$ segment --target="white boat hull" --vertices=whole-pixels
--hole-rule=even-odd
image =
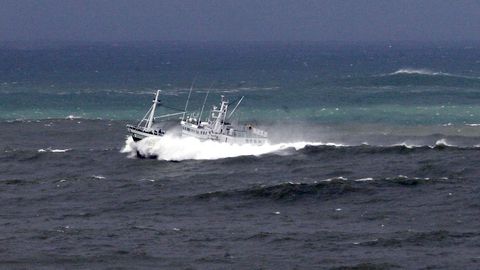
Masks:
[[[200,140],[209,140],[226,143],[233,144],[245,144],[262,145],[268,142],[267,138],[263,137],[236,136],[225,134],[215,134],[205,129],[199,128],[196,125],[182,124],[182,136],[188,137],[192,137],[196,138]]]

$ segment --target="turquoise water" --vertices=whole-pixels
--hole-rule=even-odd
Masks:
[[[63,118],[71,116],[93,119],[135,120],[141,118],[149,105],[152,93],[157,89],[163,89],[163,102],[173,107],[182,108],[192,81],[196,81],[190,109],[200,109],[204,93],[210,88],[209,104],[216,104],[222,94],[233,100],[242,95],[246,97],[239,112],[241,119],[270,122],[289,121],[301,121],[334,124],[363,123],[391,125],[464,125],[480,123],[480,46],[455,45],[439,46],[420,44],[387,45],[293,44],[171,44],[135,46],[105,44],[37,49],[21,49],[5,48],[0,50],[0,118],[5,120]]]

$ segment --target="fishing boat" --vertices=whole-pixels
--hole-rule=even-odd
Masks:
[[[268,142],[268,133],[249,124],[243,125],[235,125],[231,123],[232,117],[244,98],[243,95],[239,101],[230,103],[226,97],[222,95],[221,98],[220,107],[213,106],[206,121],[202,121],[201,118],[208,95],[208,91],[198,118],[194,112],[188,116],[182,116],[181,124],[182,132],[182,136],[193,137],[203,140],[209,140],[234,144],[245,144],[262,145]],[[236,104],[232,111],[229,114],[228,109],[229,105]],[[188,98],[187,101],[185,112],[188,104]]]
[[[165,130],[161,129],[160,123],[157,123],[156,120],[174,116],[182,114],[185,115],[183,111],[176,113],[166,114],[156,117],[155,112],[157,107],[162,105],[161,101],[159,98],[161,90],[156,90],[155,97],[152,105],[140,122],[136,125],[127,125],[127,131],[131,134],[132,138],[135,142],[139,141],[147,137],[161,137],[165,135]]]

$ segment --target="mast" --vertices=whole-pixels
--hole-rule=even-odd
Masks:
[[[182,121],[186,120],[185,119],[185,115],[187,110],[190,97],[192,92],[193,86],[195,82],[196,78],[193,79],[195,80],[193,80],[190,88],[188,97],[186,102],[184,111],[182,117]]]
[[[204,100],[204,102],[202,106],[202,107],[197,123],[197,125],[201,123],[201,119],[205,105],[206,102],[208,97],[209,93],[210,90],[208,90]]]
[[[217,133],[221,133],[221,132],[223,128],[224,122],[226,115],[228,107],[228,101],[222,94],[221,99],[221,106],[219,110],[212,110],[213,113],[217,113],[213,128],[213,132]]]
[[[153,99],[153,104],[151,108],[149,117],[147,123],[147,128],[150,129],[153,123],[154,119],[155,110],[158,103],[159,104],[160,102],[158,100],[159,95],[161,90],[157,90],[155,97],[154,101]]]

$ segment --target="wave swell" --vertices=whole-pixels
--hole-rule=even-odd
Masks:
[[[227,198],[227,199],[239,197],[264,198],[275,200],[294,200],[308,197],[312,198],[327,199],[337,196],[353,193],[360,192],[369,194],[378,191],[374,187],[383,186],[405,186],[413,187],[418,185],[435,183],[448,181],[448,178],[440,178],[436,179],[413,177],[409,177],[401,175],[389,178],[363,178],[352,180],[342,177],[333,178],[311,183],[296,183],[290,182],[277,184],[268,186],[264,185],[241,189],[217,191],[200,194],[195,196],[198,199]]]
[[[324,197],[328,197],[332,195],[337,195],[356,191],[357,190],[350,181],[345,181],[344,178],[339,177],[339,178],[330,179],[312,184],[304,183],[291,183],[293,182],[279,184],[270,186],[261,186],[238,190],[217,191],[198,195],[197,198],[201,199],[220,198],[229,198],[237,196],[244,196],[260,198],[268,198],[276,200],[292,200],[307,196],[319,196],[324,195]]]

